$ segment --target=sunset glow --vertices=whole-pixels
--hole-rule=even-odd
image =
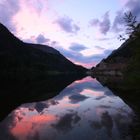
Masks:
[[[12,135],[19,139],[20,140],[24,140],[28,135],[30,132],[33,136],[34,134],[38,129],[41,129],[41,125],[45,123],[46,124],[52,121],[56,120],[56,117],[52,115],[46,114],[48,115],[34,115],[30,117],[23,117],[23,119],[19,122],[17,122],[17,123],[11,130]],[[34,130],[35,132],[33,132]]]
[[[29,0],[31,1],[23,0],[16,0],[12,1],[2,0],[0,3],[0,11],[2,16],[0,16],[0,22],[6,26],[17,36],[21,39],[27,42],[37,43],[49,45],[59,50],[62,54],[73,62],[84,66],[88,68],[94,66],[98,63],[104,58],[108,56],[113,50],[119,47],[122,43],[117,39],[120,33],[124,33],[125,28],[123,22],[122,23],[124,12],[131,11],[140,19],[140,13],[136,11],[138,11],[140,3],[139,0],[118,0],[114,1],[110,0],[106,1],[94,0],[96,1],[86,0],[88,1],[82,0],[73,1],[71,0],[46,0],[48,1],[40,0]],[[81,49],[81,45],[84,46]]]

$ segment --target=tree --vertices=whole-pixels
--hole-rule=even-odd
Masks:
[[[124,37],[121,35],[119,35],[118,39],[121,41],[126,40],[125,37]]]
[[[130,11],[129,13],[125,13],[124,20],[126,24],[126,32],[129,36],[131,38],[140,38],[140,23],[136,20],[136,16],[134,16]]]

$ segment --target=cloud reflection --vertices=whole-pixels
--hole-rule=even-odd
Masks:
[[[4,121],[0,123],[0,139],[5,140],[66,140],[64,139],[70,140],[73,138],[76,140],[93,140],[93,138],[100,140],[110,140],[108,139],[119,140],[124,139],[128,136],[129,126],[132,121],[132,110],[118,97],[113,94],[110,90],[103,86],[98,82],[90,77],[85,78],[74,82],[70,85],[65,88],[60,94],[53,98],[49,100],[31,103],[25,104],[22,105],[13,111]]]
[[[83,95],[77,94],[78,95],[73,95],[68,98],[72,101],[70,102],[74,104],[85,100],[89,97],[87,97]]]
[[[99,83],[99,82],[89,76],[90,77],[83,78],[82,80],[78,80],[74,82],[64,89],[59,95],[60,96],[56,96],[55,99],[60,100],[66,96],[74,95],[74,94],[78,95],[76,94],[81,94],[85,93],[86,96],[86,94],[89,95],[92,91],[92,95],[94,94],[95,96],[104,95],[104,91],[107,89],[100,84]],[[111,92],[110,95],[112,94]]]
[[[77,114],[76,112],[72,113],[66,114],[64,116],[60,117],[59,121],[55,124],[52,124],[53,127],[59,131],[65,133],[73,129],[74,126],[73,125],[78,123],[81,119]]]

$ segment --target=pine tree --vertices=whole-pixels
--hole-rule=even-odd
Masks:
[[[125,13],[124,20],[126,24],[126,32],[129,36],[131,38],[140,38],[140,23],[138,23],[137,19],[136,21],[136,16],[134,16],[130,11],[129,13]]]

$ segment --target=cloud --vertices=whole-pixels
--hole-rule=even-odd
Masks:
[[[78,115],[77,112],[72,112],[74,113],[70,113],[63,115],[65,116],[60,117],[59,121],[55,124],[52,124],[52,128],[53,127],[59,131],[59,132],[66,133],[72,130],[74,126],[73,125],[78,123],[81,119]]]
[[[128,10],[132,12],[132,15],[133,13],[136,17],[137,15],[137,17],[140,22],[140,1],[138,0],[128,0],[128,1],[125,6]]]
[[[100,46],[94,46],[94,48],[101,50],[103,50],[106,49]]]
[[[9,28],[10,30],[14,32],[16,30],[12,19],[15,14],[19,11],[20,7],[19,1],[17,0],[6,1],[8,0],[1,2],[0,3],[0,14],[1,12],[0,17],[0,22]]]
[[[62,54],[73,62],[76,63],[82,63],[83,65],[89,63],[90,64],[96,62],[97,62],[102,59],[102,57],[98,55],[89,56],[85,56],[79,52],[71,51],[72,50],[61,49],[60,51]]]
[[[113,120],[110,114],[106,111],[107,112],[103,112],[101,116],[101,121],[100,122],[96,121],[91,121],[90,124],[91,128],[96,129],[101,129],[103,127],[107,128],[106,129],[107,135],[110,137],[112,137],[113,121]]]
[[[77,64],[79,64],[89,68],[93,66],[94,65],[95,65],[101,61],[102,59],[107,57],[107,56],[113,51],[108,49],[103,50],[103,53],[90,55],[91,56],[84,56],[81,52],[77,51],[69,50],[59,46],[55,46],[56,49],[58,50],[66,57],[71,61]]]
[[[84,95],[76,94],[77,95],[72,95],[68,98],[71,100],[71,103],[75,104],[79,102],[81,102],[87,99],[88,97]]]
[[[107,34],[107,33],[110,29],[110,25],[109,12],[107,12],[103,15],[103,19],[102,20],[96,19],[91,20],[90,23],[91,26],[98,26],[101,33],[103,34]]]
[[[61,29],[68,33],[77,33],[80,29],[80,27],[74,23],[73,24],[73,20],[70,18],[66,16],[61,18],[60,18],[56,20],[56,22],[60,27]]]
[[[83,50],[87,49],[87,47],[81,44],[76,43],[72,43],[70,47],[68,48],[73,51],[78,51],[79,52]]]
[[[48,3],[48,1],[40,0],[29,0],[31,1],[27,0],[26,1],[25,0],[26,4],[32,6],[31,8],[35,9],[35,11],[38,11],[36,12],[40,14],[42,11],[44,7],[45,4],[46,8],[48,7],[46,6]]]
[[[119,10],[116,14],[116,16],[113,23],[112,28],[113,31],[116,32],[121,32],[124,28],[125,23],[123,17],[124,19],[124,13],[127,12],[131,11],[133,15],[134,15],[136,16],[138,21],[140,21],[140,10],[139,12],[140,6],[140,1],[138,0],[130,0],[126,1],[126,2],[123,8],[124,9]],[[125,9],[127,10],[122,10]]]
[[[106,98],[106,96],[100,96],[94,99],[96,100],[100,100],[104,98]]]
[[[116,16],[114,20],[112,28],[114,32],[119,32],[123,30],[124,22],[123,18],[124,16],[124,12],[120,10],[120,12],[119,10],[116,14]]]
[[[51,107],[49,106],[53,106],[59,104],[59,102],[55,100],[51,99],[49,100],[48,101],[44,103],[45,102],[37,102],[34,107],[36,110],[37,111],[40,113],[41,112],[45,109]]]
[[[43,36],[45,35],[39,34],[36,39],[36,42],[40,44],[45,43],[50,41],[51,40],[46,38]]]
[[[102,41],[107,41],[113,39],[113,38],[104,37],[102,38],[97,39],[97,40]]]
[[[99,19],[93,19],[90,23],[91,25],[96,26],[100,23]]]
[[[95,121],[91,121],[90,123],[90,127],[94,129],[101,129],[102,127],[100,123],[101,122]]]
[[[60,101],[59,100],[66,98],[64,97],[69,97],[70,102],[73,103],[74,103],[86,100],[86,99],[90,98],[89,96],[85,96],[85,95],[81,93],[84,91],[84,93],[88,93],[88,91],[91,92],[89,91],[97,92],[101,92],[103,93],[105,89],[105,87],[104,87],[100,84],[99,83],[99,82],[95,80],[91,77],[88,77],[84,78],[82,80],[76,81],[71,84],[62,91],[61,92],[59,95],[59,98],[57,95],[56,100]],[[99,95],[101,97],[103,96],[101,94],[101,96]],[[98,95],[97,94],[96,98],[98,96]],[[78,90],[73,90],[76,89]]]
[[[36,102],[35,108],[38,112],[42,112],[45,108],[48,108],[48,105],[44,103],[40,102],[38,102],[37,104]]]
[[[100,22],[99,26],[100,24],[100,29],[101,33],[105,34],[109,31],[110,27],[110,23],[109,14],[110,13],[106,12],[103,18],[103,20],[104,21]]]
[[[104,126],[107,130],[107,132],[108,136],[112,136],[113,122],[113,120],[111,116],[108,112],[107,110],[106,112],[104,112],[101,116],[101,122],[102,126]]]

